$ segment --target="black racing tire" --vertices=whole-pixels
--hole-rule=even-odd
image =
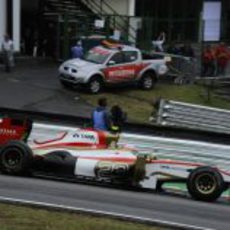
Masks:
[[[139,82],[139,84],[140,88],[141,88],[145,90],[152,90],[150,89],[154,88],[156,81],[156,77],[155,73],[149,71],[149,72],[144,73],[142,77]]]
[[[68,89],[72,88],[72,84],[68,82],[61,80],[60,81],[61,85],[65,88]]]
[[[187,183],[187,187],[189,192],[193,199],[203,201],[209,202],[214,201],[219,198],[224,190],[224,185],[225,185],[221,174],[215,169],[210,167],[200,167],[194,170],[193,170],[189,176]]]
[[[93,76],[89,81],[87,85],[88,91],[93,94],[97,94],[102,91],[103,87],[103,83],[102,79],[98,76]]]
[[[27,174],[30,172],[30,168],[32,161],[32,155],[33,155],[31,150],[24,142],[18,141],[11,141],[4,146],[3,146],[0,152],[0,169],[3,173],[13,175],[22,175]]]

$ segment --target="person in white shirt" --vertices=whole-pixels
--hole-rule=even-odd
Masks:
[[[166,39],[166,35],[165,32],[161,32],[157,39],[157,40],[152,41],[153,46],[155,51],[164,52],[163,45]]]
[[[8,72],[10,72],[11,69],[14,65],[14,49],[13,42],[10,38],[9,35],[5,35],[4,38],[3,42],[2,43],[2,48],[1,46],[3,53],[3,59],[5,67],[5,71]]]

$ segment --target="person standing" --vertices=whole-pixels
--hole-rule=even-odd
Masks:
[[[109,131],[110,127],[110,119],[109,112],[107,110],[107,99],[103,97],[98,99],[98,105],[94,110],[92,114],[92,118],[93,128],[96,130]]]
[[[83,51],[82,42],[80,41],[78,41],[76,45],[71,48],[71,54],[72,58],[77,58],[82,59],[83,57],[84,52]]]
[[[206,47],[205,47],[204,51],[202,53],[202,76],[208,76],[212,77],[215,76],[215,62],[216,58],[215,53],[213,49],[214,48],[209,45]]]
[[[10,38],[9,35],[6,34],[4,37],[4,39],[2,43],[3,59],[5,67],[5,71],[7,72],[10,72],[11,68],[14,66],[14,49],[13,42]]]
[[[122,129],[122,127],[124,123],[127,118],[127,114],[126,113],[122,111],[121,107],[119,105],[115,105],[111,108],[110,112],[111,122],[111,131],[115,133],[120,133]]]
[[[217,46],[216,51],[217,67],[217,75],[219,75],[224,76],[225,74],[226,67],[227,67],[230,55],[230,53],[226,45],[223,42],[218,45],[220,46]]]
[[[152,41],[153,46],[155,51],[160,52],[164,52],[163,44],[164,44],[166,39],[166,35],[165,32],[161,32],[157,39],[157,40]]]

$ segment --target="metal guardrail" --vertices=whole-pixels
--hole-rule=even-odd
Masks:
[[[131,146],[139,150],[143,153],[151,153],[155,156],[161,159],[170,159],[183,160],[193,162],[201,162],[205,164],[212,165],[219,168],[226,170],[230,172],[230,146],[221,144],[213,144],[205,142],[197,141],[192,141],[174,138],[169,138],[146,135],[141,135],[133,133],[122,133],[118,144]],[[34,123],[33,127],[32,132],[28,141],[30,142],[36,139],[42,139],[52,137],[62,131],[75,130],[72,126],[61,126],[38,123]]]
[[[203,130],[208,131],[219,133],[223,133],[230,134],[230,110],[219,109],[211,107],[202,106],[174,101],[161,100],[157,116],[157,121],[156,119],[157,124],[165,126],[183,127],[191,129]]]

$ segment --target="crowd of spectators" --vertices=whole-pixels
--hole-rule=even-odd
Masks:
[[[98,99],[98,103],[97,107],[93,110],[92,115],[92,124],[94,129],[96,130],[109,131],[113,133],[119,133],[122,131],[122,127],[127,118],[127,115],[118,104],[113,105],[110,110],[110,112],[107,108],[107,98],[103,97]]]
[[[208,45],[204,47],[201,58],[202,60],[202,76],[207,76],[212,77],[219,76],[223,76],[226,74],[226,70],[230,56],[230,51],[226,44],[222,42],[222,43],[215,45]]]
[[[227,45],[223,42],[218,43],[220,44],[205,45],[201,51],[201,76],[215,77],[220,76],[224,76],[226,73],[226,68],[227,68],[230,57],[230,50]],[[170,43],[163,46],[163,44],[165,41],[165,33],[163,39],[158,39],[158,40],[153,42],[154,46],[154,51],[165,52],[171,54],[176,55],[191,58],[187,60],[194,60],[195,56],[195,52],[190,43]],[[160,50],[157,45],[158,45],[157,41],[160,40],[161,42],[160,46],[162,49]]]

